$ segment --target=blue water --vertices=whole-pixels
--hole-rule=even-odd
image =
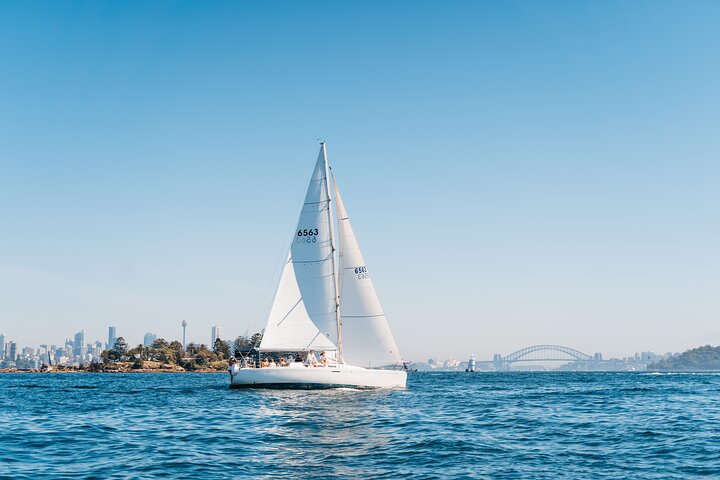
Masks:
[[[720,374],[542,373],[419,373],[410,375],[406,391],[362,391],[348,390],[300,391],[227,390],[227,374],[138,374],[0,374],[0,478],[257,478],[517,478],[540,479],[573,478],[667,478],[720,477]]]

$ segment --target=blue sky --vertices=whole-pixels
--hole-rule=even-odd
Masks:
[[[146,331],[177,338],[182,317],[189,319],[189,339],[207,342],[214,324],[229,338],[261,327],[317,151],[317,138],[325,138],[333,168],[401,351],[410,359],[506,353],[533,343],[561,343],[592,354],[628,355],[640,350],[675,351],[706,343],[720,344],[720,226],[718,217],[720,174],[720,5],[710,2],[0,2],[0,331],[22,344],[58,343],[83,328],[88,340],[105,338],[108,324],[136,344]]]

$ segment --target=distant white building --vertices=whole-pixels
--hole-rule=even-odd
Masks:
[[[459,361],[451,357],[451,358],[447,359],[443,364],[443,368],[448,369],[455,369],[460,365]]]
[[[219,337],[220,339],[220,327],[218,326],[213,326],[211,330],[211,341],[210,346],[211,350],[214,346],[215,342]]]

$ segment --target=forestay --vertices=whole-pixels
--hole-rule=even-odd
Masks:
[[[333,266],[333,250],[330,231],[330,200],[328,192],[327,166],[323,144],[310,181],[287,261],[283,270],[260,346],[261,351],[336,350],[337,340],[336,302]]]
[[[336,208],[339,228],[339,274],[343,348],[344,363],[367,367],[378,367],[402,364],[402,360],[380,303],[374,286],[351,225],[336,182],[333,176]]]

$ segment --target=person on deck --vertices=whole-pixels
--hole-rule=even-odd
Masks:
[[[310,350],[307,355],[305,365],[309,367],[317,367],[318,363],[317,359],[313,350]]]
[[[230,375],[230,379],[232,382],[233,377],[237,372],[239,369],[239,367],[235,358],[236,357],[230,357],[229,361],[228,362],[228,368]]]
[[[327,355],[325,351],[324,350],[321,354],[320,362],[323,367],[327,367],[328,360],[327,359]]]

